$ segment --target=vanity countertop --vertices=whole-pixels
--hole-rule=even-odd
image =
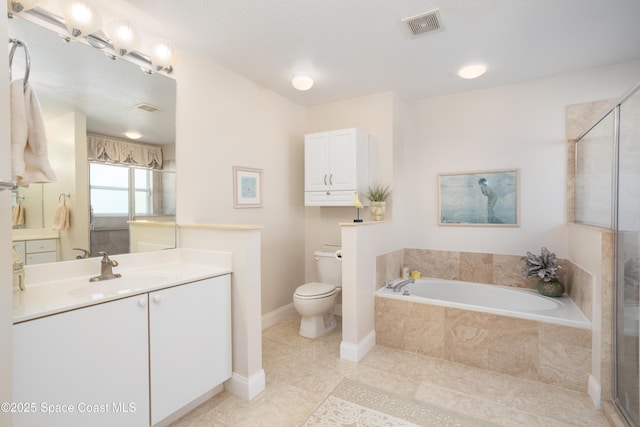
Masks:
[[[176,249],[140,254],[127,254],[111,256],[111,260],[117,260],[119,264],[112,272],[121,274],[120,278],[95,282],[89,282],[90,278],[100,273],[100,258],[93,258],[25,267],[26,279],[26,287],[24,291],[14,290],[13,313],[14,324],[87,306],[137,295],[191,282],[231,273],[231,253],[188,249]]]

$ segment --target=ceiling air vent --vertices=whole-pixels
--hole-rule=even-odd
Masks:
[[[136,108],[149,112],[154,112],[160,109],[159,108],[159,107],[146,103],[142,103],[135,105]]]
[[[412,36],[424,35],[423,34],[434,32],[445,28],[440,17],[439,8],[425,13],[404,19],[401,21],[405,23]]]

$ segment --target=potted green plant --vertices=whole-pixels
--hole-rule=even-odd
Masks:
[[[384,220],[386,213],[386,200],[391,196],[392,191],[388,185],[383,185],[378,183],[374,183],[368,186],[365,196],[371,203],[372,220],[377,221]]]
[[[541,247],[541,254],[538,256],[528,251],[526,256],[521,257],[521,261],[525,264],[522,271],[524,277],[533,278],[538,278],[537,289],[543,295],[553,297],[560,297],[564,292],[564,286],[559,280],[558,271],[562,266],[557,265],[557,258],[555,253],[549,251],[546,247]]]

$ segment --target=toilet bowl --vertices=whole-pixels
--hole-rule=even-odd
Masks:
[[[337,323],[333,313],[336,297],[338,290],[336,286],[317,282],[312,282],[300,286],[295,291],[293,299],[295,309],[301,316],[300,335],[309,338],[316,338],[325,334],[334,329]]]
[[[317,338],[334,329],[337,323],[333,313],[336,297],[341,288],[341,256],[339,250],[325,248],[314,252],[318,277],[322,281],[306,283],[298,287],[294,293],[293,298],[294,307],[301,316],[300,335],[309,338]]]

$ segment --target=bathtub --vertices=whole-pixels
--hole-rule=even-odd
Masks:
[[[585,329],[591,329],[591,324],[569,296],[564,296],[557,298],[545,297],[533,290],[452,280],[425,278],[416,280],[413,284],[408,285],[409,295],[407,296],[388,288],[381,288],[376,292],[376,296],[414,302],[482,312]]]

